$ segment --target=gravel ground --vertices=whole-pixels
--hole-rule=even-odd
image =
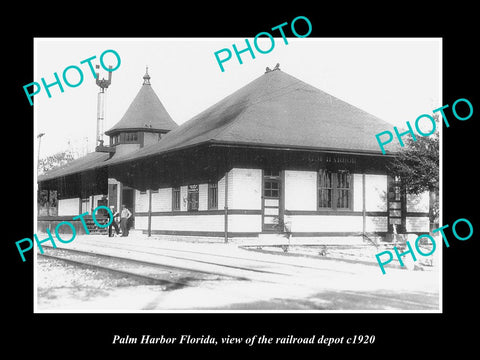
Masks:
[[[126,293],[143,292],[155,294],[160,293],[164,290],[164,285],[147,285],[147,280],[129,277],[126,275],[117,274],[99,269],[74,265],[55,259],[38,256],[37,261],[37,302],[38,309],[45,310],[55,310],[60,304],[62,308],[74,308],[80,306],[84,306],[89,303],[96,303],[106,301],[112,301],[112,306],[115,307],[115,299]],[[122,301],[121,307],[130,307],[127,301]],[[132,304],[132,308],[137,308],[137,300]]]

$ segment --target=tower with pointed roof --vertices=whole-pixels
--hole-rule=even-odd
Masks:
[[[115,155],[117,156],[137,150],[147,145],[158,142],[164,134],[178,127],[167,111],[151,86],[150,77],[147,66],[145,75],[143,77],[143,83],[141,88],[123,116],[112,128],[104,133],[110,137],[110,147],[115,147]]]

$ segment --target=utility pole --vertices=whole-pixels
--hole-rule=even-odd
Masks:
[[[41,139],[45,134],[46,133],[41,133],[37,135],[38,143],[37,163],[37,177],[40,167],[40,151]]]

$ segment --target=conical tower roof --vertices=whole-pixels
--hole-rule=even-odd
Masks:
[[[150,77],[147,72],[143,78],[144,80],[143,84],[138,93],[119,122],[112,127],[112,128],[105,132],[106,135],[111,135],[119,131],[142,130],[148,129],[165,131],[169,131],[178,127],[169,114],[152,88],[150,82]]]

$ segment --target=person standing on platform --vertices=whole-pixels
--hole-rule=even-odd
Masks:
[[[124,204],[123,203],[122,208],[120,215],[120,226],[122,233],[122,235],[120,236],[124,237],[128,236],[128,221],[132,215],[132,213],[128,210]]]
[[[120,231],[117,222],[117,220],[119,216],[120,215],[118,211],[116,211],[114,206],[110,206],[111,211],[113,215],[113,219],[109,227],[108,231],[109,237],[112,237],[119,234]],[[115,234],[112,233],[112,226],[115,230]]]

